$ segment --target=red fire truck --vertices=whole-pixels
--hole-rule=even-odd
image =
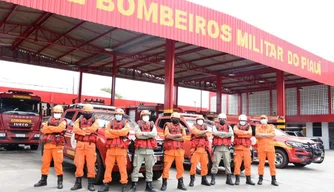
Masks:
[[[0,92],[0,146],[3,146],[7,149],[11,149],[16,148],[19,144],[30,145],[31,150],[37,150],[39,144],[40,130],[42,115],[42,107],[41,98],[31,92],[27,92],[11,90],[6,91],[8,92]]]

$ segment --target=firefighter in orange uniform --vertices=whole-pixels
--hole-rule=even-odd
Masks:
[[[211,135],[207,127],[204,123],[204,117],[199,115],[196,119],[196,123],[194,124],[192,129],[191,132],[191,150],[192,154],[191,159],[190,180],[189,186],[192,187],[194,186],[195,177],[197,164],[200,162],[201,168],[201,174],[202,178],[201,183],[203,185],[210,186],[210,184],[207,180],[208,168],[208,164],[209,160],[208,153],[209,143],[208,139]]]
[[[143,110],[140,114],[142,120],[139,120],[138,123],[139,127],[135,130],[136,134],[136,138],[134,146],[135,146],[135,150],[133,164],[133,171],[131,176],[132,178],[132,186],[130,190],[131,192],[135,192],[137,184],[139,177],[139,172],[142,164],[144,160],[146,171],[146,187],[145,191],[152,192],[156,192],[152,185],[153,175],[153,167],[155,163],[154,149],[157,148],[157,142],[155,138],[157,135],[157,130],[155,126],[153,121],[149,121],[151,113],[147,110]]]
[[[95,170],[96,154],[96,146],[95,144],[97,140],[97,132],[99,124],[97,117],[93,116],[93,106],[89,104],[85,104],[83,108],[84,112],[83,115],[78,118],[75,122],[73,127],[73,131],[75,134],[75,140],[77,141],[74,162],[76,166],[76,170],[75,174],[76,178],[75,185],[70,190],[77,190],[82,188],[82,177],[84,174],[83,169],[86,161],[88,172],[87,176],[88,180],[88,190],[95,191],[94,184],[94,179],[96,174]]]
[[[273,139],[275,135],[275,129],[274,125],[270,124],[267,124],[269,118],[265,115],[261,115],[261,121],[260,119],[261,124],[258,124],[256,127],[257,149],[259,161],[258,168],[258,172],[259,176],[258,185],[262,185],[263,180],[264,168],[264,167],[266,160],[267,157],[270,168],[270,172],[272,179],[271,184],[275,186],[279,186],[276,180],[276,175],[275,158],[276,160],[275,154],[274,139]]]
[[[234,174],[236,178],[235,185],[239,185],[240,181],[240,169],[242,162],[243,159],[244,161],[246,180],[246,184],[252,185],[256,185],[255,184],[251,179],[251,153],[250,149],[251,145],[252,130],[251,126],[247,122],[247,116],[243,114],[242,113],[239,117],[239,124],[234,126],[234,132],[235,136],[234,141],[234,146],[235,152],[234,161],[235,165]]]
[[[171,115],[171,119],[172,123],[167,122],[164,126],[164,133],[165,137],[164,148],[165,151],[164,156],[164,166],[162,178],[163,178],[161,189],[161,191],[166,191],[167,187],[167,180],[169,177],[169,171],[172,164],[175,161],[176,166],[178,183],[177,188],[181,190],[187,190],[184,184],[183,179],[184,169],[183,165],[184,161],[184,141],[186,138],[186,133],[185,128],[181,125],[180,120],[180,114],[174,111]]]
[[[43,163],[41,168],[41,172],[42,176],[40,181],[34,185],[34,187],[47,186],[47,178],[49,173],[50,165],[53,158],[54,162],[54,165],[58,179],[58,183],[57,188],[62,190],[63,186],[63,171],[62,167],[63,157],[63,147],[65,143],[64,132],[66,128],[66,120],[61,118],[63,111],[62,106],[56,105],[53,109],[53,117],[48,120],[44,125],[41,131],[44,135],[42,138],[42,143],[44,144],[44,148],[42,160]]]
[[[126,184],[128,183],[127,164],[127,155],[128,147],[130,143],[128,136],[130,130],[129,123],[123,119],[124,112],[121,108],[117,108],[114,113],[115,119],[111,120],[107,125],[105,132],[105,136],[107,140],[106,146],[108,150],[107,151],[105,163],[106,167],[103,181],[104,185],[99,191],[100,192],[109,191],[109,184],[112,180],[112,170],[116,162],[121,176],[120,181],[122,185],[121,191],[124,192],[126,189]]]

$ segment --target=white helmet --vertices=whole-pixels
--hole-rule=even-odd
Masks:
[[[227,119],[227,118],[226,114],[222,113],[218,115],[218,119]]]
[[[247,121],[247,116],[243,114],[242,113],[239,117],[239,121]]]

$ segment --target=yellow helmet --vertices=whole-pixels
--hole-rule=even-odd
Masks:
[[[196,117],[196,121],[199,120],[204,120],[204,117],[201,115],[200,115]]]
[[[90,104],[85,104],[83,108],[84,111],[87,112],[93,112],[93,106]]]
[[[180,114],[178,112],[174,112],[171,114],[171,118],[179,118],[180,120]]]
[[[118,114],[124,115],[124,113],[123,109],[119,108],[117,108],[114,113],[115,115]]]
[[[141,110],[140,116],[147,115],[151,115],[151,113],[147,110],[143,110],[142,112]]]
[[[63,113],[63,107],[61,105],[57,105],[53,107],[53,112],[56,113]]]

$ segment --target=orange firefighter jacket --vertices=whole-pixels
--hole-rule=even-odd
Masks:
[[[274,142],[275,130],[274,125],[270,124],[267,124],[265,125],[260,124],[256,126],[256,130],[257,146],[257,151],[260,152],[274,152],[275,150],[274,146]]]
[[[170,150],[165,150],[165,155],[176,156],[184,156],[184,150],[182,149],[172,149]],[[185,129],[181,124],[180,127],[182,130],[182,138],[184,142],[186,139],[186,133]],[[167,125],[165,125],[164,134],[165,137],[170,134],[169,129]]]
[[[41,133],[45,134],[60,133],[66,129],[66,121],[64,120],[57,126],[49,126],[47,121],[46,123],[45,123],[41,131]],[[49,143],[45,144],[44,147],[45,149],[52,148],[56,148],[57,146],[53,144]]]
[[[244,131],[239,129],[238,126],[239,125],[235,125],[233,130],[235,135],[236,135],[241,138],[251,138],[252,136],[252,129],[250,125],[249,124],[249,128],[248,131]],[[235,148],[235,150],[245,150],[243,149],[249,150],[249,148],[247,147],[245,147],[241,145],[234,146]],[[247,126],[247,125],[248,124],[244,125]]]
[[[115,130],[111,129],[111,122],[109,122],[106,127],[105,133],[105,137],[108,139],[113,139],[121,137],[126,137],[128,134],[130,130],[129,123],[127,122],[125,123],[124,128],[123,128],[120,130]],[[107,150],[110,150],[112,154],[123,155],[127,155],[127,153],[128,149],[126,148],[113,147]]]
[[[197,129],[196,126],[193,126],[192,130],[191,128],[191,133],[196,136],[200,136],[201,130]],[[196,151],[200,153],[205,153],[206,155],[206,151],[205,147],[197,147],[197,150]],[[208,133],[205,133],[206,137],[209,138],[211,137],[211,133],[210,132],[206,132]],[[210,146],[205,146],[208,147]]]

